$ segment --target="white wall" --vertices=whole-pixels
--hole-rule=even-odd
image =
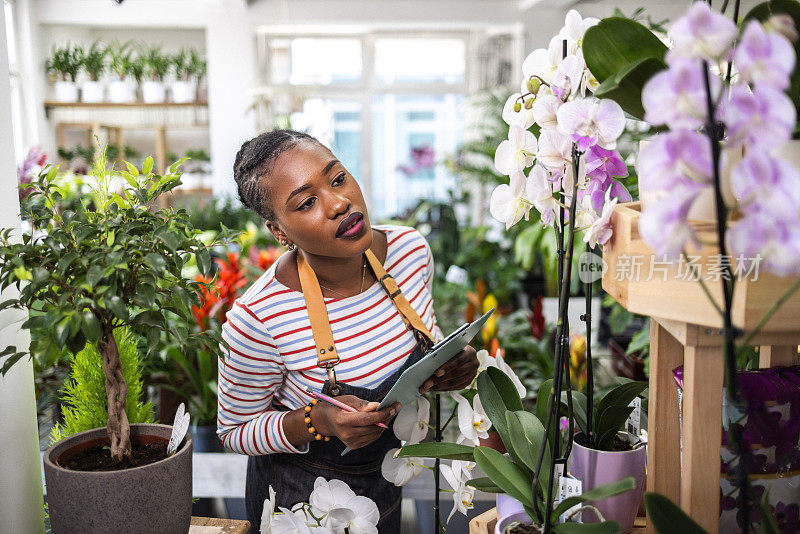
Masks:
[[[32,364],[29,359],[23,358],[0,381],[0,474],[0,532],[44,533],[44,515],[40,469],[39,447]],[[0,228],[14,228],[19,237],[19,207],[11,121],[9,65],[4,11],[0,8],[0,167]],[[0,350],[9,345],[15,345],[18,350],[25,351],[29,346],[28,330],[20,330],[19,324],[26,319],[28,313],[15,310],[5,310],[0,313]],[[14,287],[3,290],[0,301],[17,296]],[[0,366],[6,359],[0,358]]]

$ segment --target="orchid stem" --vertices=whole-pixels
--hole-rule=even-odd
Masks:
[[[757,324],[747,335],[741,342],[741,346],[745,347],[750,345],[755,337],[777,311],[800,287],[800,279],[798,279],[770,308],[764,315]]]

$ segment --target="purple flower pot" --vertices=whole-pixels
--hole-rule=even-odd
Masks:
[[[630,476],[635,479],[635,488],[612,497],[589,503],[599,509],[605,519],[618,521],[621,526],[621,534],[630,532],[642,498],[645,482],[646,448],[643,446],[630,451],[618,452],[600,451],[586,448],[575,441],[571,457],[571,474],[582,481],[582,491],[586,492],[600,485],[612,482]],[[595,514],[585,510],[582,515],[584,522],[595,522],[599,521]]]
[[[507,526],[513,522],[529,523],[532,521],[525,511],[521,502],[506,494],[497,494],[497,504],[498,518],[495,529],[495,534],[502,534]]]

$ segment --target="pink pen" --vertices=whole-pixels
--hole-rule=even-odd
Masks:
[[[360,411],[351,406],[338,401],[333,398],[323,394],[311,391],[310,393],[316,398],[324,401],[334,405],[346,411],[351,412],[356,412]],[[388,428],[384,423],[376,423],[376,425],[387,430]]]

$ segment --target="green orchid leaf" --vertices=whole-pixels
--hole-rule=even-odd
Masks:
[[[580,495],[568,498],[560,502],[553,511],[552,517],[557,518],[562,514],[574,506],[589,501],[597,501],[626,492],[635,488],[635,481],[633,477],[626,477],[617,481],[598,486]]]
[[[598,82],[602,83],[633,63],[637,62],[645,58],[653,58],[663,61],[668,48],[653,32],[643,25],[630,19],[622,17],[610,17],[602,19],[600,23],[588,29],[584,35],[582,47],[587,66]]]
[[[657,73],[667,68],[666,64],[660,59],[648,57],[636,61],[623,68],[619,72],[605,80],[595,91],[595,96],[599,98],[608,98],[618,103],[625,112],[638,119],[643,120],[645,113],[642,102],[642,91],[645,84]]]
[[[659,534],[708,534],[706,530],[704,529],[694,521],[677,505],[664,496],[659,494],[647,492],[644,496],[645,507],[647,512],[648,522],[652,525]]]
[[[532,475],[512,462],[499,452],[487,447],[475,447],[473,454],[475,461],[491,480],[506,493],[523,503],[532,503],[533,497],[531,488],[532,482]]]
[[[397,456],[402,457],[435,458],[470,461],[474,461],[473,455],[474,447],[460,444],[443,442],[428,442],[419,444],[407,445],[399,449]]]
[[[467,485],[488,493],[505,493],[502,488],[498,486],[487,477],[481,477],[479,478],[471,479],[466,482]]]

